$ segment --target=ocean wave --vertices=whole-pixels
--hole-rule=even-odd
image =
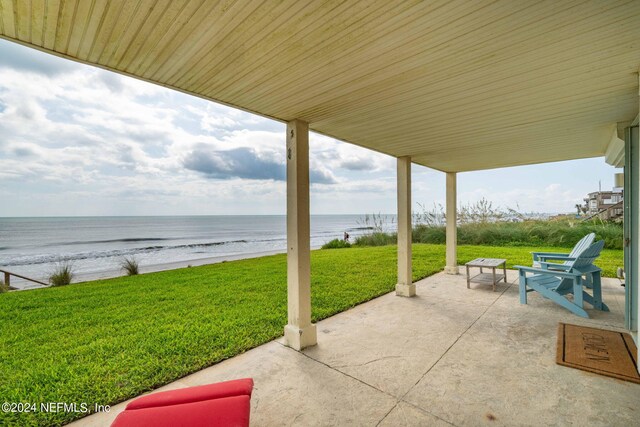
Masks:
[[[67,246],[85,244],[91,244],[112,243],[145,242],[161,241],[174,240],[169,238],[158,238],[153,237],[149,238],[134,238],[112,239],[104,240],[82,241],[62,242],[50,243],[43,246]]]
[[[7,262],[0,262],[0,264],[7,266],[19,266],[43,264],[61,262],[69,262],[90,259],[98,259],[116,257],[130,256],[138,254],[172,250],[202,248],[242,243],[250,243],[246,240],[236,240],[212,242],[175,245],[157,246],[149,246],[136,248],[118,249],[103,251],[96,251],[66,254],[46,254],[32,255],[16,258]],[[255,241],[275,241],[283,239],[265,239]]]

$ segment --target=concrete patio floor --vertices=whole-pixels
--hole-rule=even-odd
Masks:
[[[640,385],[601,376],[557,365],[555,359],[557,324],[563,322],[620,330],[624,324],[624,289],[615,279],[605,279],[603,285],[604,300],[612,310],[608,313],[587,309],[592,319],[579,318],[536,293],[529,293],[529,305],[519,305],[516,271],[508,271],[509,284],[501,284],[494,293],[490,286],[474,284],[467,290],[464,276],[437,274],[417,282],[417,298],[402,298],[390,293],[317,323],[319,345],[301,352],[294,351],[276,340],[179,380],[160,389],[167,390],[250,376],[255,380],[251,417],[252,426],[340,426],[353,425],[372,426],[581,425],[624,426],[637,425],[638,415],[634,410],[640,406]],[[75,426],[106,426],[127,406],[125,402],[112,408],[109,413],[95,414],[71,424]]]

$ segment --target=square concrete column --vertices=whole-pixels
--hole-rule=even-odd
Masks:
[[[457,201],[457,176],[455,172],[447,172],[446,175],[446,260],[445,273],[450,274],[458,274],[459,272],[457,262],[457,211],[456,207]]]
[[[411,195],[411,158],[407,156],[397,158],[397,217],[398,231],[397,235],[398,245],[398,282],[396,286],[396,295],[410,297],[416,294],[415,284],[412,283],[412,240]]]
[[[285,327],[284,334],[286,344],[297,350],[317,344],[316,326],[311,323],[310,261],[310,217],[309,194],[309,138],[308,123],[298,120],[293,120],[287,124],[286,138],[287,186],[287,272],[288,294],[288,323]]]

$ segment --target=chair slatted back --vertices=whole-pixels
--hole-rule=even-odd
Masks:
[[[573,268],[578,268],[588,266],[592,264],[599,257],[602,250],[604,246],[604,240],[600,240],[587,248],[576,258],[572,265]]]
[[[583,237],[574,247],[569,255],[570,258],[578,258],[583,251],[591,246],[595,238],[595,233],[590,233]],[[566,261],[562,264],[567,265],[573,265],[573,261]]]

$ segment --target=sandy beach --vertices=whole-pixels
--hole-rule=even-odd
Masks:
[[[151,265],[141,265],[139,269],[141,274],[185,268],[189,266],[193,267],[237,260],[256,258],[285,252],[283,251],[275,251],[267,251],[220,256],[173,262],[155,264]],[[118,277],[125,275],[121,269],[112,269],[87,273],[78,273],[74,275],[73,284],[96,280]],[[44,286],[21,279],[12,277],[11,286],[17,288],[16,290],[25,290],[43,288]],[[40,280],[44,278],[34,278]]]

